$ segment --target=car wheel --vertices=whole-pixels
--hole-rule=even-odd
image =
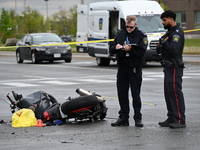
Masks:
[[[72,59],[71,57],[66,59],[65,60],[66,63],[70,63]]]
[[[31,56],[32,63],[35,63],[36,64],[40,62],[36,59],[35,53],[32,53]]]
[[[98,66],[109,66],[110,64],[110,59],[109,58],[97,57],[96,56],[96,61]]]
[[[21,59],[19,51],[16,51],[16,59],[18,63],[23,63],[23,60]]]

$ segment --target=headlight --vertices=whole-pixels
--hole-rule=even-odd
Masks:
[[[45,51],[46,49],[47,48],[39,47],[34,48],[38,51]]]
[[[66,45],[66,50],[71,50],[71,46],[69,44],[67,47]]]

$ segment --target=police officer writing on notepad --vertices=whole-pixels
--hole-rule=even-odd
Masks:
[[[111,124],[111,126],[129,126],[129,114],[130,110],[129,105],[129,86],[131,90],[132,100],[132,105],[134,109],[134,114],[133,118],[135,121],[135,126],[139,127],[143,127],[142,117],[141,110],[141,102],[140,93],[142,81],[142,66],[144,62],[143,56],[145,54],[148,42],[147,40],[147,36],[136,27],[136,23],[137,19],[135,16],[131,15],[126,17],[126,29],[122,30],[119,31],[116,36],[113,43],[112,43],[110,48],[111,54],[116,54],[118,66],[117,79],[117,89],[118,97],[120,108],[119,113],[119,117],[117,121]]]
[[[176,14],[172,11],[168,10],[161,14],[162,24],[163,24],[165,29],[169,29],[168,30],[164,36],[160,39],[160,45],[161,46],[157,47],[157,51],[161,53],[163,59],[161,63],[164,69],[164,93],[167,109],[167,118],[164,122],[159,122],[159,126],[164,127],[179,128],[186,127],[185,120],[185,107],[184,98],[182,90],[182,81],[184,65],[182,58],[183,49],[184,45],[184,35],[182,30],[177,24],[175,21],[176,17]]]

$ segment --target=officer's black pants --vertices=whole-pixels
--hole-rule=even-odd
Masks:
[[[129,86],[131,89],[131,94],[133,99],[132,103],[134,110],[134,120],[140,120],[142,119],[141,108],[141,102],[140,93],[142,81],[142,67],[139,67],[135,68],[135,70],[131,68],[127,65],[120,65],[118,66],[117,81],[117,88],[118,96],[120,107],[119,115],[120,119],[122,117],[129,118],[129,114],[130,110],[129,105]]]
[[[167,109],[168,113],[167,114],[168,118],[176,123],[185,123],[185,107],[184,98],[182,90],[182,83],[183,71],[183,67],[179,67],[175,68],[173,67],[165,67],[164,70],[164,92]]]

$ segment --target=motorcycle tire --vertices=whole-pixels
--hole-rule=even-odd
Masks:
[[[102,113],[100,116],[100,120],[103,120],[106,116],[107,114],[106,113]]]
[[[99,101],[95,95],[89,95],[87,96],[83,96],[67,101],[61,105],[61,109],[62,113],[67,114],[68,114],[80,111],[86,109],[90,108],[98,104],[99,102]]]
[[[101,105],[102,112],[100,116],[100,120],[102,120],[106,117],[107,113],[107,109],[109,108],[107,108],[105,103],[103,102]]]

